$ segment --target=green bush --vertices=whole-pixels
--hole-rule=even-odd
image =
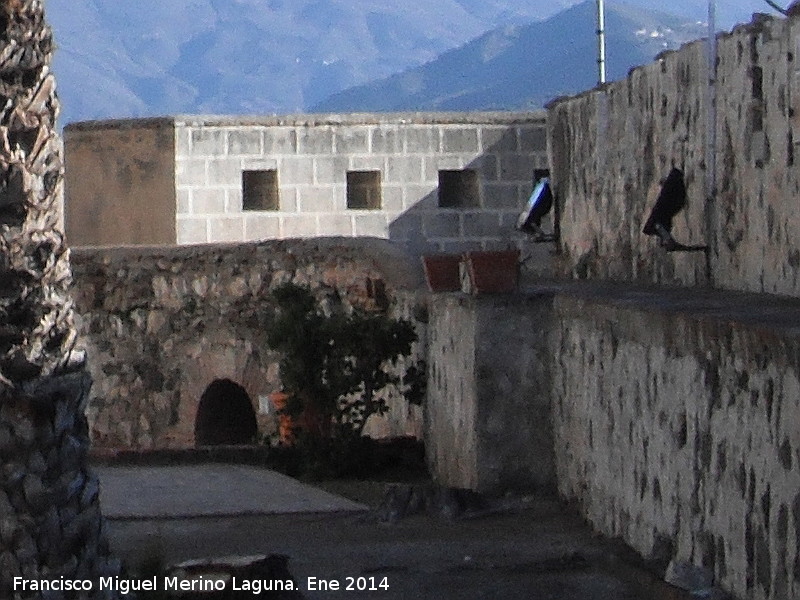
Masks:
[[[394,387],[411,402],[420,403],[424,393],[424,365],[418,363],[400,373],[399,361],[410,354],[417,337],[411,322],[404,319],[394,319],[382,314],[354,310],[349,314],[342,310],[325,314],[309,288],[289,283],[278,287],[271,294],[276,313],[269,325],[267,340],[269,347],[281,354],[280,375],[284,390],[289,396],[289,412],[295,416],[305,415],[307,421],[316,422],[319,427],[310,427],[308,432],[323,438],[360,438],[368,418],[374,414],[383,414],[388,410],[384,395]]]

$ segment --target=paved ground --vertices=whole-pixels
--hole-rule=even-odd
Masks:
[[[628,565],[620,548],[594,536],[574,513],[550,498],[519,503],[516,510],[475,519],[450,520],[436,515],[416,515],[391,524],[380,523],[373,512],[358,509],[358,505],[268,471],[229,465],[105,468],[100,470],[104,514],[112,516],[107,527],[115,551],[133,567],[156,558],[170,564],[186,559],[237,554],[281,553],[290,557],[289,568],[308,599],[350,598],[479,600],[485,598],[555,600],[649,600],[682,598],[646,573]],[[337,592],[308,590],[310,577],[347,583],[347,577],[388,584],[388,590]],[[178,515],[180,507],[207,507],[215,514],[208,516]],[[233,514],[223,515],[217,499],[222,497]],[[137,518],[144,514],[158,514],[163,518]],[[284,502],[288,514],[275,511]]]
[[[360,511],[367,510],[366,506],[300,483],[294,479],[275,472],[250,466],[230,464],[207,464],[186,466],[157,466],[99,467],[95,468],[102,483],[101,500],[105,516],[112,518],[178,518],[212,516],[231,516],[319,512]]]

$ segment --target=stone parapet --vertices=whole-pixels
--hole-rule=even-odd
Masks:
[[[718,36],[714,96],[709,88],[708,47],[704,40],[693,42],[676,51],[662,53],[655,62],[633,69],[625,80],[614,82],[570,98],[557,99],[548,108],[549,151],[560,232],[560,270],[564,275],[581,278],[629,280],[685,285],[704,285],[759,292],[800,295],[800,248],[796,206],[800,183],[797,166],[800,108],[800,73],[797,58],[800,17],[785,19],[756,15],[752,23]],[[641,233],[663,181],[673,166],[684,171],[689,205],[675,217],[673,235],[680,243],[709,245],[709,254],[665,253],[656,240]]]
[[[800,432],[800,333],[796,325],[800,299],[716,290],[632,286],[612,283],[574,282],[534,285],[519,297],[440,295],[432,300],[429,323],[429,399],[425,426],[432,471],[443,483],[500,492],[523,483],[535,489],[536,474],[554,473],[559,495],[573,502],[602,534],[623,539],[645,557],[674,558],[711,569],[718,584],[739,597],[775,600],[800,596],[796,575],[800,557]]]
[[[389,310],[390,314],[411,318],[425,313],[417,294],[421,271],[416,262],[386,240],[329,238],[310,241],[292,240],[221,246],[139,247],[73,250],[72,259],[81,335],[89,357],[89,368],[96,382],[87,410],[95,449],[135,449],[182,448],[194,446],[194,424],[200,397],[213,380],[229,379],[245,388],[258,418],[260,435],[268,435],[276,428],[267,395],[280,388],[277,356],[268,350],[266,342],[270,290],[286,281],[310,286],[322,302]],[[367,430],[374,436],[418,435],[421,427],[419,407],[409,406],[400,398],[391,398],[391,410],[385,420],[376,419]],[[425,343],[425,326],[420,322],[416,324],[420,338],[416,352],[421,356]]]

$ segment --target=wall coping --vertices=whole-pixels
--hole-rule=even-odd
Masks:
[[[533,296],[551,296],[557,301],[575,302],[579,305],[586,304],[604,305],[612,308],[643,313],[682,315],[696,320],[741,327],[786,338],[800,338],[800,298],[761,293],[705,288],[690,288],[604,281],[554,281],[531,284],[520,290],[521,294]]]
[[[366,237],[320,237],[316,238],[295,238],[236,243],[217,243],[171,246],[90,246],[74,247],[70,248],[72,264],[80,272],[83,265],[100,262],[106,265],[128,265],[141,260],[151,262],[168,271],[170,261],[184,261],[198,258],[206,262],[214,260],[240,260],[251,257],[256,260],[265,260],[287,255],[298,257],[301,262],[310,262],[334,254],[333,250],[344,251],[354,257],[372,261],[381,268],[387,281],[397,289],[415,290],[423,288],[424,281],[420,259],[406,251],[401,245],[382,238]]]
[[[272,127],[287,126],[296,127],[378,125],[487,125],[544,124],[546,119],[546,110],[517,112],[503,111],[447,112],[356,113],[337,113],[270,115],[177,115],[147,118],[114,119],[73,122],[65,126],[65,133],[73,132],[116,129],[161,128],[168,127],[200,127],[223,126],[235,127],[258,126]]]

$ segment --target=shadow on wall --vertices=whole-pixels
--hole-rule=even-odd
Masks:
[[[537,247],[528,235],[518,230],[516,224],[533,188],[536,172],[547,167],[545,150],[526,137],[525,130],[517,126],[511,126],[497,136],[495,141],[476,158],[467,162],[443,160],[436,164],[438,181],[427,194],[389,223],[388,232],[390,240],[405,245],[412,254],[457,253],[474,250],[491,250],[517,248],[530,255]],[[432,177],[429,172],[424,178],[429,182]]]
[[[244,445],[254,443],[257,436],[257,426],[256,417],[250,397],[242,386],[229,379],[216,379],[206,389],[202,395],[198,406],[194,428],[195,446],[228,445]]]

